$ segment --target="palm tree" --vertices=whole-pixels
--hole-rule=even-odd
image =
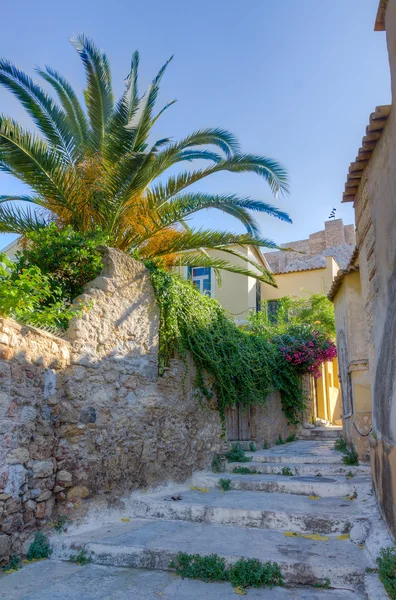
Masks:
[[[287,214],[262,201],[229,194],[209,194],[188,190],[189,186],[217,172],[226,171],[233,173],[252,172],[264,178],[275,195],[288,189],[286,172],[280,164],[270,158],[241,153],[235,137],[227,131],[218,128],[198,130],[177,142],[169,138],[160,139],[151,145],[148,139],[157,120],[176,100],[171,101],[155,114],[155,106],[160,82],[171,59],[167,61],[142,97],[138,90],[139,53],[134,52],[124,91],[119,101],[114,102],[109,62],[105,54],[83,35],[78,35],[70,40],[80,56],[86,73],[85,109],[67,79],[51,68],[37,69],[38,74],[56,91],[58,103],[27,75],[7,60],[0,60],[0,83],[11,91],[23,105],[40,132],[27,131],[11,118],[0,115],[0,170],[13,175],[30,187],[31,195],[0,195],[0,231],[25,234],[54,222],[61,228],[68,225],[85,234],[99,227],[108,235],[109,244],[126,252],[137,251],[142,259],[155,259],[165,265],[209,266],[254,276],[269,283],[274,283],[270,273],[255,260],[251,261],[258,272],[231,264],[226,259],[227,254],[241,256],[241,248],[248,245],[274,247],[274,243],[262,237],[251,211],[258,211],[291,222]],[[191,229],[185,221],[195,212],[209,208],[216,208],[235,217],[246,227],[246,233],[241,235],[209,229]],[[185,170],[164,180],[163,174],[177,163],[208,160],[208,166],[194,170]],[[225,252],[225,259],[213,258],[207,253],[211,248]]]

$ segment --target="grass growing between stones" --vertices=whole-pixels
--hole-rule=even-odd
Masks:
[[[225,492],[230,490],[231,483],[231,479],[227,478],[222,478],[219,480],[219,484],[223,491]]]
[[[359,465],[358,454],[354,446],[352,445],[349,447],[344,439],[340,437],[336,440],[334,445],[334,449],[344,454],[342,461],[345,465],[357,466]]]
[[[391,599],[392,600],[396,600],[396,545],[391,548],[382,549],[379,557],[377,560],[379,577],[384,586],[386,591]]]
[[[274,562],[269,562],[263,563],[256,559],[249,559],[241,558],[233,565],[227,566],[224,558],[214,554],[207,556],[201,556],[198,554],[189,554],[180,552],[177,556],[176,562],[171,562],[170,567],[175,569],[177,574],[184,578],[198,579],[207,582],[230,582],[233,587],[237,589],[271,587],[278,586],[282,586],[284,583],[280,568],[278,564]]]
[[[92,563],[92,559],[85,548],[82,548],[78,554],[69,556],[69,560],[72,562],[75,562],[82,566]]]
[[[294,476],[294,474],[292,470],[288,467],[283,467],[281,472],[280,474],[284,476]]]
[[[9,563],[5,565],[2,567],[4,572],[7,573],[12,573],[16,571],[20,570],[21,566],[22,560],[20,555],[14,554],[11,558]]]
[[[223,472],[222,471],[222,463],[220,455],[215,455],[212,460],[211,466],[212,470],[212,472],[217,473]]]
[[[249,468],[250,467],[236,467],[233,469],[233,473],[238,474],[248,475],[253,474],[259,474],[259,472],[257,470]]]
[[[230,451],[226,453],[226,457],[229,462],[249,462],[250,458],[249,457],[245,455],[245,452],[238,442],[237,444],[233,444],[231,449]]]

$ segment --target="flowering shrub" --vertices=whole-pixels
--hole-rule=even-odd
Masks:
[[[288,362],[294,366],[300,374],[309,373],[316,378],[321,377],[321,365],[325,362],[330,362],[337,356],[337,352],[335,344],[326,335],[323,331],[316,330],[313,325],[300,325],[290,326],[287,332],[276,336],[272,340],[278,347],[280,351]]]

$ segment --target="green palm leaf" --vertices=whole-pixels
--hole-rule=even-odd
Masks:
[[[39,129],[44,135],[49,142],[61,150],[71,161],[73,156],[73,150],[76,145],[76,141],[73,137],[72,133],[69,128],[65,115],[52,99],[28,76],[9,62],[3,59],[0,62],[0,83],[10,90],[20,101],[34,121]]]
[[[54,88],[58,95],[60,101],[67,117],[67,123],[78,145],[83,147],[87,145],[89,134],[89,127],[86,117],[75,92],[70,84],[65,78],[47,65],[44,70],[40,69],[36,69],[39,74]]]
[[[112,113],[113,107],[113,96],[112,91],[110,69],[107,57],[104,53],[98,50],[92,41],[82,34],[71,37],[71,42],[77,51],[81,58],[85,68],[87,79],[87,86],[84,93],[86,103],[92,131],[92,138],[93,146],[98,150],[102,148],[104,141],[106,124]]]

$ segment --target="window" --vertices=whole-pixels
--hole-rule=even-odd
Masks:
[[[211,296],[211,267],[188,267],[188,277],[191,279],[194,286],[199,292],[206,295]]]
[[[278,300],[271,300],[267,301],[267,310],[268,318],[271,323],[276,323],[277,321],[277,316],[279,305]]]

